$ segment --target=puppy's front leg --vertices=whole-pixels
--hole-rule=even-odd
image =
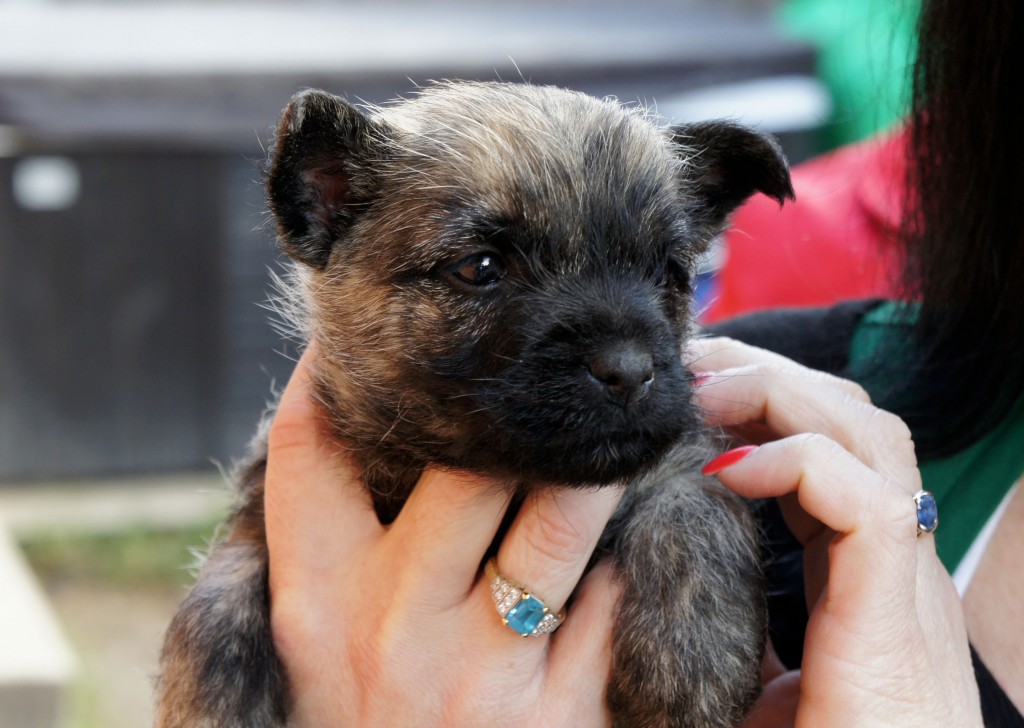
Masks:
[[[623,590],[613,648],[613,672],[607,697],[617,725],[634,727],[731,728],[739,723],[758,695],[766,627],[766,612],[755,528],[745,503],[711,479],[698,475],[694,460],[706,459],[704,448],[677,449],[657,470],[640,481],[612,526],[612,551]]]

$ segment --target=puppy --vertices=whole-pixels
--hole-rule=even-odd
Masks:
[[[688,334],[695,262],[738,204],[758,189],[781,202],[792,195],[787,164],[774,140],[725,121],[662,127],[641,110],[551,87],[446,82],[386,108],[362,110],[324,92],[308,91],[294,97],[281,118],[266,184],[282,247],[296,264],[287,295],[302,333],[320,345],[314,380],[334,437],[355,457],[382,522],[395,518],[427,463],[490,474],[512,483],[513,499],[538,483],[571,487],[628,482],[627,493],[603,536],[598,553],[610,557],[623,588],[614,637],[614,666],[606,698],[618,726],[735,726],[756,697],[766,628],[758,543],[744,504],[698,470],[718,450],[701,427],[681,355]],[[285,725],[289,704],[288,683],[271,640],[262,503],[265,448],[263,436],[239,478],[240,505],[169,628],[162,656],[158,724],[164,728],[211,726],[262,728]]]

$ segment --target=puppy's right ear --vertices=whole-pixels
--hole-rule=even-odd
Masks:
[[[350,226],[358,212],[372,197],[375,185],[372,171],[384,145],[386,135],[383,128],[346,101],[322,91],[308,90],[294,96],[282,114],[270,163],[267,188],[269,206],[276,219],[282,248],[293,259],[319,269],[326,267],[334,244]]]

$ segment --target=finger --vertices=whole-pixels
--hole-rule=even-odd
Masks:
[[[501,481],[465,473],[430,468],[425,471],[385,537],[385,541],[400,553],[395,555],[409,566],[409,578],[415,581],[411,586],[422,593],[421,585],[430,583],[432,593],[443,601],[461,601],[474,585],[484,554],[494,539],[510,500],[510,487]]]
[[[622,491],[616,486],[594,489],[546,489],[535,491],[526,498],[502,543],[497,554],[498,571],[505,577],[526,587],[553,611],[560,610],[576,586],[607,523],[621,499]]]
[[[800,702],[802,674],[798,669],[781,674],[765,685],[752,710],[739,728],[791,728],[795,725],[797,710]]]
[[[585,700],[586,696],[580,696],[576,699],[585,705],[604,707],[603,692],[608,683],[612,664],[612,637],[621,587],[615,580],[611,563],[605,560],[598,563],[583,579],[578,588],[565,622],[551,638],[549,679],[554,686],[565,686],[557,691],[564,694],[574,690],[589,689],[599,693],[591,700]],[[597,725],[605,721],[579,721],[576,725]]]
[[[300,359],[280,401],[269,432],[264,500],[267,541],[271,555],[271,579],[278,586],[284,579],[320,578],[339,563],[344,563],[359,544],[381,534],[381,528],[354,466],[327,437],[321,428],[321,412],[312,395],[312,367],[317,352],[310,346]]]
[[[704,376],[694,391],[695,401],[711,424],[727,427],[764,423],[775,437],[784,437],[804,432],[820,432],[839,443],[866,464],[903,485],[911,494],[920,489],[921,482],[912,437],[909,429],[901,419],[852,394],[850,388],[838,384],[841,380],[790,364],[767,363],[763,361],[738,368],[728,369]]]
[[[762,664],[762,684],[766,684],[785,673],[787,669],[778,655],[770,638],[766,642],[765,652]]]
[[[917,565],[917,521],[913,498],[889,478],[871,469],[836,443],[821,435],[797,435],[763,445],[717,473],[719,480],[731,490],[747,497],[776,497],[795,492],[804,511],[838,534],[830,549],[828,592],[832,600],[850,610],[864,607],[865,595],[913,593]]]
[[[785,368],[801,371],[820,382],[839,388],[855,399],[865,402],[871,402],[870,397],[864,388],[852,381],[803,366],[779,354],[726,337],[711,337],[690,340],[684,355],[689,369],[693,372],[712,373],[727,369],[734,369],[757,365]]]

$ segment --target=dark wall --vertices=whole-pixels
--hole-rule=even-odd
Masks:
[[[0,479],[209,467],[211,458],[224,458],[239,450],[240,427],[224,427],[229,421],[252,417],[259,407],[251,369],[259,376],[259,356],[253,351],[247,390],[253,403],[233,418],[225,408],[240,397],[232,362],[247,353],[232,351],[239,344],[269,350],[268,336],[252,333],[264,317],[253,300],[236,301],[238,295],[257,301],[273,251],[268,239],[242,219],[248,209],[257,220],[259,212],[229,180],[247,173],[245,160],[203,152],[147,151],[64,154],[80,174],[80,193],[71,207],[52,210],[25,209],[14,196],[12,178],[19,158],[0,158]]]

